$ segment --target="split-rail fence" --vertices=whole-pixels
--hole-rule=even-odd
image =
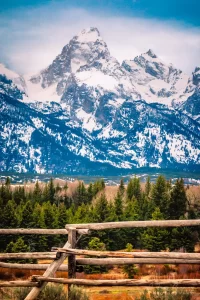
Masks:
[[[63,248],[57,248],[53,247],[50,252],[14,253],[0,253],[0,267],[5,268],[40,270],[45,270],[43,276],[39,276],[33,275],[31,280],[18,281],[0,281],[0,287],[33,287],[24,300],[35,300],[48,282],[63,284],[67,284],[70,291],[71,285],[92,286],[148,286],[177,287],[200,287],[200,279],[152,279],[148,280],[138,279],[108,280],[98,280],[76,279],[76,269],[77,265],[117,265],[140,264],[200,264],[200,253],[157,252],[144,252],[100,251],[96,251],[80,249],[76,249],[76,245],[81,236],[89,234],[91,230],[100,230],[122,228],[157,227],[173,227],[200,226],[200,219],[196,220],[173,220],[151,221],[135,221],[117,222],[99,223],[77,224],[67,224],[65,229],[0,229],[0,234],[10,234],[14,235],[23,234],[68,235],[68,239]],[[7,263],[2,261],[10,259],[52,259],[51,264],[29,264]],[[55,272],[60,271],[68,271],[68,278],[55,278]],[[68,265],[62,263],[68,258]]]

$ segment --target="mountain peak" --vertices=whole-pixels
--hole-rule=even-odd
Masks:
[[[84,43],[91,42],[95,42],[97,40],[102,40],[99,30],[95,27],[90,27],[86,29],[83,29],[76,37],[76,39],[80,42]]]
[[[200,67],[196,67],[193,73],[193,82],[195,85],[199,85],[200,81]]]
[[[152,58],[157,58],[156,54],[154,53],[152,49],[150,49],[145,53]]]

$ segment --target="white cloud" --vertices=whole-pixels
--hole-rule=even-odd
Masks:
[[[132,59],[137,55],[146,51],[150,48],[167,63],[171,62],[176,66],[188,73],[192,72],[195,66],[199,65],[200,51],[200,28],[187,27],[182,24],[174,22],[162,22],[157,20],[138,18],[116,17],[89,12],[82,9],[75,8],[67,9],[54,4],[48,6],[12,14],[9,16],[0,16],[0,61],[9,65],[9,67],[21,73],[34,73],[45,67],[60,53],[63,46],[67,44],[72,37],[85,27],[93,26],[99,29],[111,52],[118,60],[128,59]]]

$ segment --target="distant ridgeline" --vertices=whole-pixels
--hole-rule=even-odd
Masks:
[[[191,200],[188,191],[192,187],[185,187],[182,179],[178,179],[173,185],[162,176],[159,176],[153,185],[148,177],[144,186],[140,184],[140,179],[135,177],[130,180],[126,187],[122,179],[114,197],[108,201],[106,197],[106,188],[103,180],[99,180],[86,186],[83,182],[77,182],[73,189],[67,182],[62,186],[55,184],[52,179],[47,183],[41,183],[37,182],[31,187],[26,185],[22,186],[12,186],[8,177],[5,183],[0,188],[0,228],[65,228],[65,224],[80,223],[143,220],[184,219],[194,219],[200,217],[199,203],[195,201],[194,196]],[[88,238],[82,238],[79,242],[79,246],[97,249],[99,244],[104,248],[110,250],[125,249],[128,242],[131,243],[134,248],[147,249],[151,251],[159,251],[167,249],[171,251],[178,250],[183,247],[187,251],[193,252],[195,243],[199,240],[199,230],[197,226],[195,229],[191,228],[150,228],[146,229],[142,228],[109,230],[92,233]],[[0,252],[46,251],[49,251],[52,246],[62,246],[62,242],[66,242],[66,238],[58,236],[43,236],[25,235],[20,237],[14,236],[1,236]]]

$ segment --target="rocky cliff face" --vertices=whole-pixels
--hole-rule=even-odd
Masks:
[[[103,172],[120,172],[142,167],[155,168],[176,168],[198,170],[200,165],[200,126],[199,121],[200,85],[199,68],[196,69],[191,78],[173,66],[164,64],[151,50],[130,61],[126,60],[121,64],[111,55],[106,44],[95,27],[83,31],[72,39],[63,49],[50,66],[43,70],[38,74],[23,78],[16,74],[12,76],[7,69],[0,68],[0,125],[1,129],[0,140],[1,145],[0,166],[0,171],[38,172],[103,174]]]

